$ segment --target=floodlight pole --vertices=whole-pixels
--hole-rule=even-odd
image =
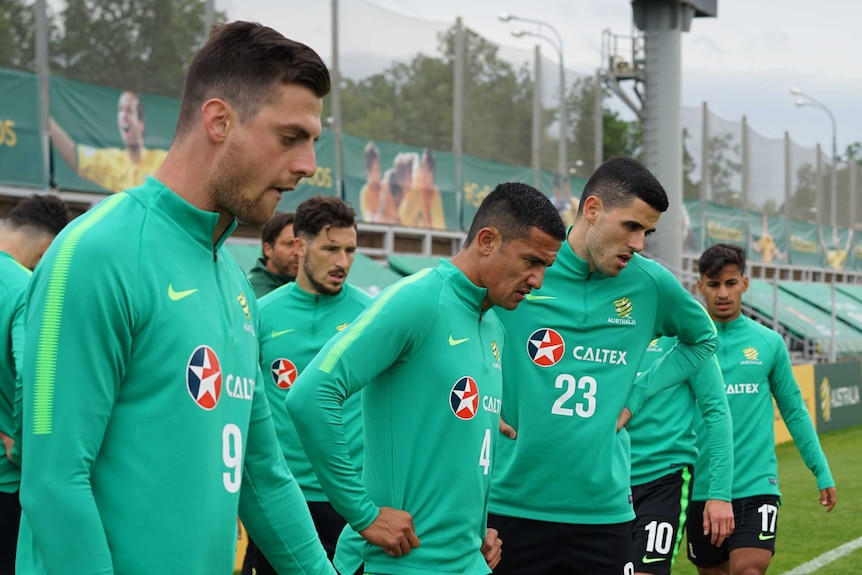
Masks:
[[[512,32],[515,37],[528,36],[542,39],[552,45],[557,52],[559,63],[559,126],[557,171],[560,178],[560,185],[563,186],[563,179],[568,177],[567,172],[566,148],[567,144],[566,91],[563,39],[557,29],[550,24],[543,21],[511,15],[503,12],[498,17],[502,22],[517,21],[538,25],[539,29],[544,27],[550,30],[556,39],[556,41],[538,32],[520,31]]]

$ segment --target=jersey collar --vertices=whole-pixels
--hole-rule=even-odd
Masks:
[[[474,310],[481,315],[482,311],[482,306],[487,295],[488,290],[486,288],[477,286],[456,266],[447,260],[441,259],[437,269],[440,274],[446,279],[451,286],[453,291],[470,309]]]
[[[209,250],[219,250],[236,227],[238,222],[234,219],[214,245],[212,238],[219,220],[219,213],[204,211],[192,205],[154,177],[148,176],[143,185],[125,192],[147,205],[150,205],[157,209],[174,222],[195,240]]]

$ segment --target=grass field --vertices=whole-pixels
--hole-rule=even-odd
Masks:
[[[782,492],[782,504],[779,514],[777,549],[769,570],[770,574],[780,575],[841,545],[862,537],[862,426],[822,435],[821,441],[837,485],[837,507],[828,515],[820,505],[814,477],[806,467],[793,443],[787,443],[777,446],[780,488]],[[816,575],[859,575],[862,571],[862,547],[816,571]],[[697,571],[685,556],[685,541],[683,541],[672,575],[697,575]]]
[[[769,570],[770,574],[780,575],[841,545],[862,537],[862,426],[821,435],[821,441],[836,482],[838,505],[829,515],[820,506],[814,477],[806,467],[793,443],[782,444],[777,447],[779,466],[779,485],[782,492],[782,505],[779,512],[778,534],[775,554]],[[815,575],[859,575],[862,571],[862,548],[818,569]],[[682,545],[672,575],[696,575],[697,571],[686,558],[684,550]]]

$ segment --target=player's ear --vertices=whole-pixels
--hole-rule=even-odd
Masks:
[[[742,279],[742,287],[743,287],[742,291],[743,293],[747,292],[749,285],[749,277],[745,275]]]
[[[603,208],[603,203],[600,197],[590,195],[584,201],[583,215],[590,224],[594,224]]]
[[[476,243],[481,255],[490,255],[502,242],[502,238],[498,228],[491,226],[487,226],[479,230],[476,237]]]
[[[210,139],[215,142],[223,142],[226,137],[232,121],[233,110],[227,103],[222,100],[216,98],[212,98],[204,103],[201,109],[201,116],[205,130]]]

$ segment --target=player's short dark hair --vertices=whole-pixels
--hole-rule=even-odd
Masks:
[[[294,213],[288,212],[281,212],[273,215],[267,223],[263,226],[261,234],[262,243],[273,245],[285,227],[294,223],[295,219]],[[266,260],[265,253],[263,258]]]
[[[186,74],[177,127],[177,138],[184,136],[196,122],[203,103],[212,98],[221,98],[237,110],[241,121],[248,122],[265,106],[273,102],[277,96],[279,87],[288,84],[298,84],[309,89],[321,98],[330,92],[330,75],[319,55],[306,45],[288,39],[273,29],[257,23],[238,21],[230,23],[213,25],[207,41],[193,57]]]
[[[605,209],[610,210],[630,205],[636,198],[642,200],[656,210],[663,213],[667,210],[669,204],[666,192],[654,175],[640,163],[631,158],[613,157],[602,163],[587,181],[582,194],[577,213],[582,213],[586,198],[595,196],[601,199]]]
[[[297,208],[294,229],[295,235],[306,237],[316,237],[324,228],[347,228],[356,226],[355,211],[346,203],[337,197],[316,195],[301,203]]]
[[[719,276],[724,268],[729,265],[736,265],[741,273],[744,274],[746,265],[746,253],[744,249],[738,246],[720,243],[707,248],[700,256],[698,262],[698,268],[701,275],[711,278],[715,278]]]
[[[373,166],[375,161],[379,163],[380,159],[380,154],[379,150],[373,141],[369,140],[364,149],[364,164],[366,171],[370,171]]]
[[[7,215],[4,224],[17,229],[28,228],[40,233],[56,236],[70,221],[68,207],[65,202],[55,195],[49,194],[41,195],[35,194],[30,197],[19,201],[16,205]]]
[[[503,241],[526,238],[532,228],[537,228],[555,239],[564,240],[566,229],[558,212],[549,199],[535,188],[526,184],[516,182],[500,183],[493,191],[484,198],[475,215],[465,240],[465,247],[470,244],[482,228],[494,226],[501,234]]]

